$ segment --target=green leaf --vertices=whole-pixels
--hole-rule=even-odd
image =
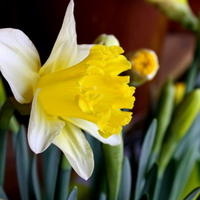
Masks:
[[[145,176],[147,172],[149,158],[150,158],[152,148],[155,136],[156,131],[157,123],[156,119],[154,119],[151,124],[148,130],[143,143],[140,157],[138,170],[138,174],[136,184],[135,196],[135,200],[137,200],[140,198],[141,194],[145,181]]]
[[[35,154],[32,160],[32,168],[31,172],[32,170],[31,176],[32,174],[33,189],[36,200],[40,200],[42,199],[41,194],[40,184],[37,171],[37,157]]]
[[[45,199],[51,200],[55,200],[54,199],[56,187],[57,178],[58,174],[58,170],[60,159],[60,152],[58,148],[56,146],[52,145],[43,153],[43,167],[44,183],[45,195]]]
[[[17,174],[20,192],[21,198],[23,200],[28,200],[29,198],[29,187],[30,185],[29,178],[30,163],[29,150],[27,145],[25,129],[22,125],[18,133],[12,136],[17,138],[16,139],[15,149],[16,155],[16,160]]]
[[[196,188],[187,195],[184,199],[185,200],[196,200],[198,194],[199,197],[200,191],[200,187],[198,187]]]
[[[3,186],[4,182],[5,166],[6,152],[7,136],[7,132],[10,120],[13,114],[14,110],[14,108],[12,104],[8,99],[3,105],[0,111],[0,162],[0,186]]]
[[[0,162],[1,160],[0,165],[0,186],[3,186],[4,182],[5,167],[6,159],[6,155],[7,139],[7,131],[0,131]]]
[[[177,171],[175,175],[174,182],[172,188],[172,189],[169,200],[175,200],[179,199],[183,191],[189,177],[193,168],[194,164],[198,158],[199,151],[198,153],[198,151],[199,143],[195,143],[193,147],[190,148],[185,156],[181,161],[178,167]]]
[[[106,194],[105,193],[101,193],[100,196],[99,200],[106,200],[107,198]]]
[[[160,195],[156,198],[153,199],[157,199],[156,200],[160,198],[160,199],[165,200],[169,200],[169,196],[172,189],[173,183],[174,178],[176,174],[177,161],[173,159],[171,159],[165,171],[163,178],[161,179],[162,180],[158,179],[156,184],[158,185],[157,188],[160,189],[153,194],[159,193],[157,194]]]
[[[90,135],[91,134],[85,133],[87,141],[88,141],[92,149],[94,156],[94,161],[95,165],[94,170],[90,178],[89,182],[90,192],[91,190],[89,199],[97,199],[102,191],[101,190],[103,185],[104,187],[105,183],[105,172],[106,171],[102,170],[102,166],[104,165],[102,157],[102,150],[100,141]]]
[[[0,199],[7,200],[8,200],[8,199],[2,187],[0,185]]]
[[[158,167],[157,163],[154,163],[154,164],[150,170],[147,174],[146,179],[146,181],[142,194],[148,193],[149,194],[149,198],[152,199],[155,188],[157,177],[158,171]]]
[[[200,137],[200,131],[199,133],[200,127],[200,123],[199,125],[200,119],[200,113],[199,113],[193,123],[188,132],[185,136],[179,143],[175,151],[175,153],[174,158],[178,160],[184,156],[188,151],[188,150],[191,146],[191,143],[193,146],[193,142],[196,141],[196,138]]]
[[[127,157],[124,157],[123,163],[122,174],[121,180],[119,193],[118,198],[118,200],[128,200],[130,199],[131,189],[131,169],[129,161]]]
[[[150,169],[157,159],[162,146],[163,139],[165,135],[165,133],[168,127],[171,120],[172,113],[173,111],[174,103],[175,89],[173,81],[170,79],[168,79],[162,88],[158,103],[156,114],[157,123],[157,127],[155,139],[152,151],[152,153],[149,164],[149,169]]]
[[[78,190],[76,186],[75,186],[70,193],[67,200],[77,200],[77,198]]]
[[[62,154],[62,157],[61,162],[59,168],[58,177],[56,187],[56,192],[55,199],[58,200],[66,200],[68,195],[68,191],[70,182],[71,168],[71,167],[66,158],[64,154]]]

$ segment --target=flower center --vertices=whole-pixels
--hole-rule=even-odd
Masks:
[[[128,76],[117,76],[124,71],[130,69],[130,64],[123,55],[119,55],[124,51],[119,47],[108,47],[100,45],[92,47],[89,55],[82,61],[76,65],[58,72],[45,75],[40,78],[37,88],[41,88],[38,98],[45,110],[49,115],[61,117],[66,120],[69,117],[74,117],[90,121],[97,124],[99,128],[99,133],[104,137],[108,137],[113,134],[118,134],[123,126],[130,122],[131,118],[131,112],[122,111],[122,109],[130,109],[133,107],[134,99],[133,95],[135,88],[127,85],[129,78]]]
[[[142,50],[140,51],[132,57],[132,59],[133,67],[132,65],[133,70],[140,74],[144,76],[146,76],[154,72],[157,67],[157,60],[155,59],[155,55],[151,52],[146,50]]]

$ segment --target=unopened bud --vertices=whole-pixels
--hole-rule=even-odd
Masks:
[[[184,98],[178,106],[176,110],[175,109],[175,114],[173,118],[169,128],[169,132],[163,145],[162,150],[160,154],[159,161],[160,167],[159,176],[162,176],[166,167],[169,162],[169,161],[173,154],[178,143],[185,135],[186,134],[193,123],[200,110],[200,89],[196,89],[190,93],[186,96]]]
[[[184,82],[178,82],[176,83],[175,84],[175,105],[178,105],[180,103],[184,96],[186,88],[186,86]]]
[[[188,29],[193,31],[197,31],[199,28],[199,24],[198,19],[193,13],[189,5],[187,0],[147,0],[145,1],[155,6],[164,14],[170,19],[177,22],[181,23],[182,26]]]
[[[172,120],[172,122],[170,126],[170,132],[171,134],[175,134],[176,140],[179,141],[186,133],[192,124],[193,122],[200,110],[200,89],[195,89],[195,90],[188,94],[182,101],[177,108],[174,116]]]
[[[101,34],[101,35],[97,37],[93,43],[95,44],[99,44],[109,46],[120,46],[120,44],[117,38],[113,35]]]
[[[129,53],[129,55],[127,55],[128,60],[131,62],[132,66],[131,70],[128,71],[129,74],[131,78],[130,83],[131,81],[131,85],[138,86],[143,84],[148,81],[152,80],[156,74],[159,68],[159,65],[157,56],[155,52],[151,50],[147,49],[141,49],[135,52]]]

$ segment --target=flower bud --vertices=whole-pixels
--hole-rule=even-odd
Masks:
[[[182,26],[188,29],[193,31],[197,31],[199,27],[199,24],[198,19],[193,13],[189,5],[187,0],[147,0],[145,1],[155,6],[164,14],[170,19],[177,22],[181,23]]]
[[[175,114],[172,120],[173,120],[170,126],[170,130],[171,134],[175,134],[177,142],[178,141],[185,135],[185,134],[188,130],[192,124],[195,118],[199,112],[200,110],[200,89],[195,89],[195,90],[188,94],[182,101],[177,108],[175,112]]]
[[[128,72],[131,78],[130,83],[131,85],[138,86],[143,84],[148,81],[152,80],[156,74],[159,68],[158,59],[156,54],[154,51],[147,49],[141,49],[137,51],[129,53],[129,55],[127,55],[128,60],[131,62],[132,66],[130,70]]]
[[[93,43],[95,44],[99,44],[109,46],[120,46],[118,39],[113,35],[101,34],[101,35],[97,37]]]
[[[178,105],[180,103],[184,96],[186,88],[186,86],[184,82],[178,82],[176,83],[175,84],[175,105]]]
[[[169,128],[169,132],[163,146],[159,159],[160,169],[159,175],[160,177],[163,173],[170,159],[173,154],[176,147],[178,143],[185,135],[191,126],[194,121],[200,110],[200,89],[196,89],[190,93],[186,96],[185,97],[178,106],[176,110],[175,109],[175,114],[173,118]]]

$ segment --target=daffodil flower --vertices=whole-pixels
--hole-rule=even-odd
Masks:
[[[75,26],[75,21],[73,13],[74,3],[72,0],[68,6],[61,29],[50,55],[45,64],[41,67],[39,55],[33,44],[25,34],[19,30],[7,28],[0,30],[0,69],[2,74],[9,84],[16,100],[22,104],[31,103],[31,110],[28,131],[28,141],[31,149],[36,153],[42,152],[52,143],[62,150],[65,155],[76,172],[84,179],[88,179],[93,171],[94,163],[93,154],[91,148],[82,131],[83,130],[87,132],[102,142],[111,145],[117,145],[121,142],[119,135],[121,128],[131,120],[131,112],[126,112],[121,109],[132,109],[134,100],[133,94],[134,92],[134,87],[130,87],[126,84],[130,81],[128,76],[117,76],[122,72],[131,68],[130,64],[123,55],[119,55],[124,52],[121,47],[115,46],[110,47],[99,45],[94,46],[90,45],[77,45]]]

